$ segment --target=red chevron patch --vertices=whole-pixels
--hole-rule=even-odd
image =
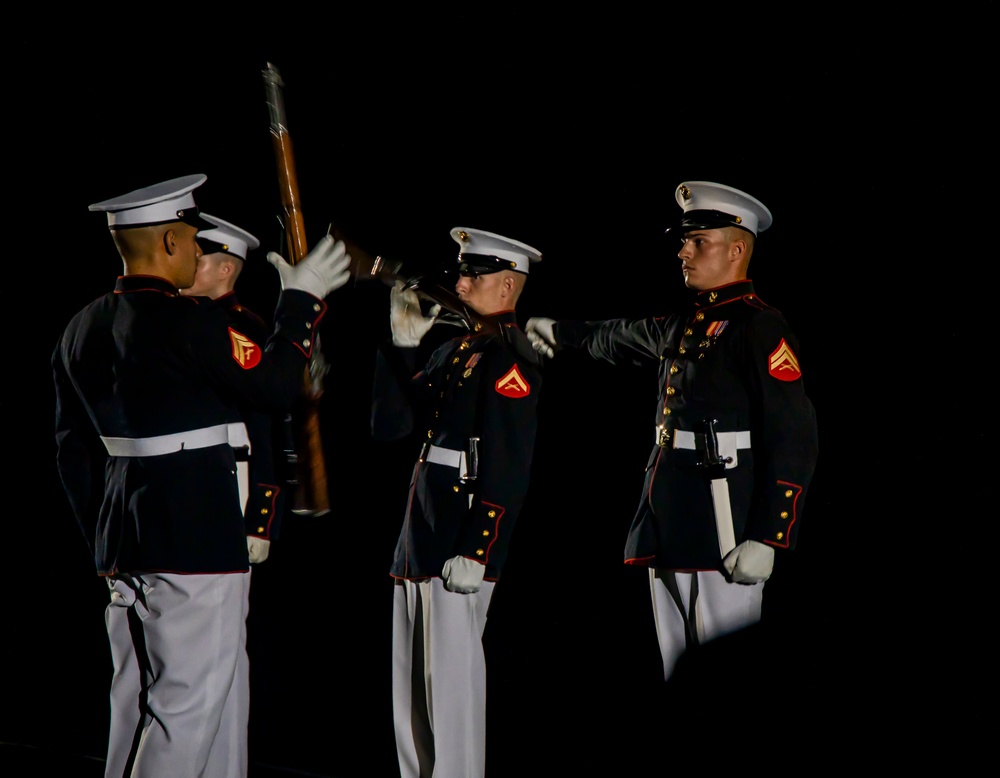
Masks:
[[[496,391],[502,395],[514,398],[525,397],[530,394],[530,386],[521,373],[515,364],[505,375],[496,382],[495,387]]]
[[[246,336],[229,327],[229,332],[231,340],[233,359],[244,369],[250,369],[256,366],[260,361],[262,353],[262,349],[255,343]]]
[[[779,380],[789,382],[799,379],[802,375],[798,360],[792,349],[786,342],[783,337],[778,346],[769,357],[768,372],[775,378]]]

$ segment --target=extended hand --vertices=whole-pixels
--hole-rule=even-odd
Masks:
[[[249,555],[249,561],[254,564],[263,562],[267,559],[269,552],[270,540],[254,536],[247,536],[247,543]]]
[[[553,357],[557,345],[554,330],[555,319],[541,317],[528,318],[525,332],[530,343],[536,351],[548,357]]]
[[[349,269],[351,259],[343,242],[335,240],[331,235],[325,235],[308,255],[293,266],[277,253],[272,251],[267,254],[268,261],[278,269],[282,289],[299,289],[322,299],[331,292],[346,284],[350,276]]]
[[[406,288],[402,281],[396,280],[390,291],[390,320],[393,344],[402,347],[416,347],[427,332],[436,322],[442,306],[436,305],[429,310],[430,317],[425,317],[421,311],[419,298],[413,289]]]
[[[485,565],[475,560],[462,556],[457,556],[445,561],[442,572],[445,587],[448,591],[466,594],[479,592],[481,587],[485,571]]]
[[[770,576],[773,568],[774,552],[773,548],[757,541],[747,540],[737,546],[727,554],[722,563],[730,576],[731,582],[752,584],[766,581]]]

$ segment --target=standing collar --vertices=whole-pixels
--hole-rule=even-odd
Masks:
[[[124,293],[140,291],[157,291],[175,295],[179,294],[177,288],[168,280],[157,276],[137,274],[118,276],[115,288],[115,293]]]
[[[754,293],[753,284],[750,279],[743,279],[738,281],[718,287],[698,292],[696,298],[696,306],[701,307],[717,305],[744,297]]]

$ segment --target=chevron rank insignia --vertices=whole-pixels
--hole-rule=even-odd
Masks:
[[[495,387],[497,392],[504,396],[514,398],[525,397],[530,394],[530,386],[521,373],[515,364],[507,373],[496,382]]]
[[[250,369],[256,366],[260,362],[262,349],[255,343],[246,336],[230,327],[228,330],[230,335],[232,350],[232,355],[235,361],[244,369]]]
[[[769,358],[768,370],[771,376],[779,380],[789,382],[799,379],[802,374],[796,355],[783,337],[781,341]]]

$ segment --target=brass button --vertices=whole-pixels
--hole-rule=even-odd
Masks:
[[[495,518],[496,514],[495,510],[490,509],[487,514],[489,518]]]
[[[483,530],[482,534],[483,534],[484,537],[488,537],[490,534],[489,530]]]
[[[683,355],[684,354],[686,353],[686,348],[682,346],[682,347],[679,348],[679,353]]]
[[[458,357],[454,357],[452,361],[452,364],[456,364],[459,362],[459,358]]]
[[[669,415],[671,411],[670,408],[666,407],[664,407],[662,412],[664,416],[665,415]]]
[[[789,515],[787,511],[782,511],[780,514],[780,518],[785,519],[787,519]]]
[[[785,497],[788,498],[792,497],[793,493],[793,491],[791,490],[786,490],[785,493]]]
[[[670,386],[672,387],[667,387],[666,394],[669,396],[673,396],[676,392],[676,391],[675,387]]]
[[[311,340],[307,338],[308,339],[304,339],[302,343],[304,348],[309,348],[311,345]]]
[[[259,526],[257,531],[261,534],[265,531],[265,527],[261,526]]]
[[[264,494],[265,494],[266,497],[269,497],[273,495],[273,491],[271,489],[267,489]]]
[[[695,316],[695,320],[699,322],[703,320],[704,320],[705,317],[703,312],[699,311]]]
[[[317,312],[321,311],[321,305],[317,303],[314,303],[313,308],[314,311]]]
[[[432,438],[433,436],[433,430],[428,430],[427,432],[427,436],[428,438]]]
[[[784,535],[784,533],[783,532],[779,532],[777,533],[776,534],[776,539],[780,541],[781,540],[783,539]]]
[[[312,323],[307,321],[305,325],[306,329],[311,329],[312,327]]]
[[[476,551],[476,555],[479,556],[483,556],[485,552],[484,551],[483,549],[477,549]]]
[[[264,516],[268,515],[269,511],[266,507],[261,509],[260,513]]]
[[[460,491],[460,487],[457,485],[455,485],[452,487],[454,492],[456,492],[456,493]]]
[[[684,333],[685,335],[689,336],[693,334],[693,329],[689,328],[685,328]]]
[[[669,371],[670,375],[676,374],[679,370],[679,369],[676,365],[672,365]]]

